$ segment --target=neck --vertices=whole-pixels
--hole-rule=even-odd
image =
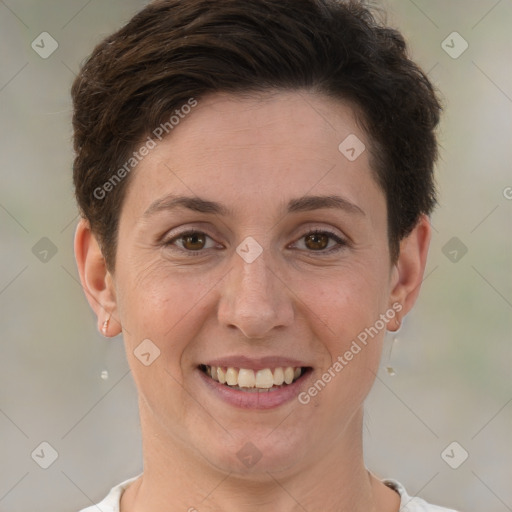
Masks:
[[[399,497],[368,472],[364,466],[362,448],[362,411],[359,411],[334,445],[311,461],[306,461],[298,467],[269,472],[262,464],[258,472],[251,471],[244,474],[220,470],[183,443],[172,438],[168,432],[163,432],[150,422],[141,420],[144,443],[144,474],[124,492],[121,502],[121,512],[173,512],[179,510],[191,512],[302,512],[306,510],[310,512],[393,512],[399,509]]]

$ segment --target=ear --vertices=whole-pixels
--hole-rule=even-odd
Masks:
[[[113,277],[106,267],[105,260],[95,236],[92,232],[88,221],[82,218],[76,229],[74,243],[75,256],[83,290],[90,305],[97,317],[97,323],[98,329],[104,336],[109,337],[115,336],[121,332],[121,327],[118,320],[115,287]]]
[[[398,317],[403,318],[412,308],[418,296],[423,278],[431,236],[431,226],[427,215],[422,215],[415,227],[409,235],[400,242],[400,253],[397,261],[392,270],[391,277],[391,284],[390,305],[395,304],[393,308],[401,313],[397,316],[397,330],[400,326],[400,320]],[[397,303],[402,306],[400,310],[397,309]]]

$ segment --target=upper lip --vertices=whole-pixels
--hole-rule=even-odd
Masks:
[[[310,366],[305,363],[296,359],[276,356],[269,356],[256,358],[252,358],[245,356],[229,356],[227,357],[213,359],[203,363],[201,363],[208,366],[242,368],[245,369],[259,370],[268,368],[287,367],[305,367]]]

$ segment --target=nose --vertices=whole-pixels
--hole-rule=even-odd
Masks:
[[[268,337],[273,329],[291,325],[294,314],[290,291],[285,284],[284,278],[277,271],[270,268],[264,252],[249,264],[236,254],[234,256],[234,264],[224,283],[218,311],[218,317],[221,324],[232,329],[238,329],[248,338],[256,339]]]

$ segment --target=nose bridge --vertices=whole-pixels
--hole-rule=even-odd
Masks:
[[[253,261],[249,263],[245,261],[239,262],[240,269],[239,284],[239,292],[245,300],[257,302],[261,300],[265,301],[272,300],[272,291],[275,277],[271,269],[271,265],[270,258],[262,254]]]
[[[282,283],[275,275],[275,265],[271,260],[270,251],[265,250],[253,260],[247,260],[238,254],[234,255],[233,267],[228,281],[228,285],[224,290],[221,304],[219,310],[219,320],[226,325],[237,327],[247,338],[255,338],[264,337],[275,327],[290,324],[292,317],[292,308]]]
[[[235,265],[236,301],[240,314],[247,315],[253,315],[257,313],[251,306],[256,306],[260,308],[260,314],[265,311],[269,312],[274,304],[274,283],[275,277],[272,272],[270,258],[268,254],[264,254],[265,250],[253,262],[248,262],[241,258]]]

